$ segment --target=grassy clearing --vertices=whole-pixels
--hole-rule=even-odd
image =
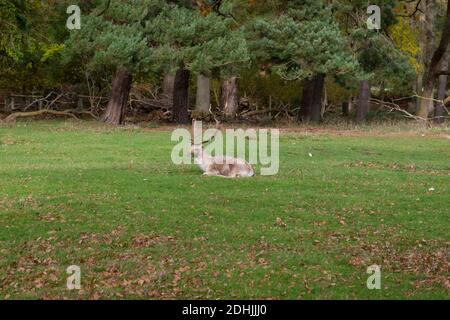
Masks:
[[[0,128],[0,298],[163,298],[248,298],[311,299],[448,298],[449,278],[448,247],[449,213],[449,139],[432,131],[384,135],[353,131],[351,135],[330,131],[320,132],[288,129],[281,135],[281,171],[277,176],[238,180],[203,177],[195,166],[176,166],[171,163],[170,130],[127,127],[114,129],[91,123],[78,124],[69,121],[24,123]],[[82,290],[74,292],[66,289],[66,268],[74,263],[82,269]],[[366,268],[373,264],[380,264],[382,272],[382,290],[368,290]]]

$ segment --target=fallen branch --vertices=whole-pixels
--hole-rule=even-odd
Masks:
[[[438,99],[427,97],[421,96],[416,93],[411,97],[416,98],[417,98],[430,101],[432,102],[443,103],[443,101]]]
[[[239,115],[239,116],[243,116],[248,117],[256,115],[269,113],[272,112],[280,112],[284,110],[278,109],[263,109],[265,110],[260,110],[246,111],[240,114]]]
[[[100,120],[100,117],[94,114],[93,112],[89,111],[82,111],[74,110],[70,110],[71,113],[76,114],[81,114],[88,115],[95,119],[96,120]],[[67,110],[66,112],[68,112]]]
[[[46,97],[41,97],[33,101],[25,107],[23,111],[26,111],[35,104],[42,101],[46,101],[54,92],[50,92]]]
[[[169,105],[170,102],[167,100],[159,100],[147,99],[143,100],[139,99],[135,99],[131,98],[130,100],[130,104],[133,105],[135,104],[140,105],[147,109],[158,109],[167,110],[170,108]]]
[[[51,114],[61,116],[69,116],[77,120],[80,120],[77,116],[70,111],[57,111],[49,109],[42,109],[42,110],[27,112],[19,112],[13,113],[6,117],[3,121],[6,122],[12,122],[16,120],[17,118],[28,117],[33,117],[45,114]]]
[[[377,104],[384,107],[389,109],[392,110],[398,111],[402,113],[408,118],[415,119],[413,120],[420,121],[426,121],[428,120],[419,116],[414,115],[403,109],[398,105],[392,102],[384,101],[372,98],[370,101],[372,103]]]
[[[431,118],[427,119],[414,115],[403,109],[398,105],[392,102],[384,101],[383,101],[373,98],[369,100],[373,103],[383,107],[391,110],[392,111],[398,111],[402,113],[408,118],[418,121],[422,121],[425,122],[428,120],[432,120],[436,118]],[[447,109],[444,104],[444,110],[450,115],[449,111]],[[440,101],[441,103],[444,101],[438,100],[435,101]]]

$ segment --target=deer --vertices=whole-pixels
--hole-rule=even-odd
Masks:
[[[212,138],[206,141],[196,144],[192,140],[191,145],[190,152],[194,159],[194,163],[198,165],[203,172],[203,175],[208,176],[213,176],[225,178],[237,178],[252,177],[256,175],[251,165],[243,159],[226,156],[213,156],[204,150],[203,146],[215,139],[215,134]],[[195,120],[193,120],[193,129],[195,126]],[[220,132],[218,128],[216,132]],[[218,124],[217,119],[216,122]]]

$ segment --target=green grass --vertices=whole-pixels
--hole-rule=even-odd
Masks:
[[[241,299],[400,299],[431,298],[448,299],[449,269],[449,140],[433,132],[383,135],[357,131],[343,135],[332,131],[305,134],[305,130],[284,132],[281,137],[279,175],[237,180],[206,177],[194,166],[174,166],[170,159],[171,148],[170,129],[129,127],[111,128],[92,123],[67,122],[21,122],[16,125],[0,127],[0,298],[52,299],[57,298],[129,298],[162,299],[186,298]],[[81,291],[66,290],[66,268],[73,264],[81,266]],[[368,290],[366,268],[379,263],[382,273],[382,290]]]

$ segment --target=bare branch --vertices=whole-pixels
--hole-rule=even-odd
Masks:
[[[72,112],[66,111],[57,111],[49,109],[42,109],[42,110],[27,112],[18,112],[10,114],[9,116],[4,119],[4,122],[12,122],[21,117],[32,117],[41,115],[46,114],[50,114],[62,116],[69,116],[77,120],[79,120],[79,118],[75,116]]]
[[[405,117],[418,121],[425,122],[431,119],[426,119],[422,117],[414,115],[410,113],[402,108],[397,104],[393,102],[383,101],[374,98],[370,98],[370,102],[376,104],[380,106],[388,109],[392,111],[397,111],[404,114],[406,116]],[[445,103],[445,101],[433,99],[429,99],[440,103]],[[410,97],[405,97],[407,98],[403,98],[395,100],[393,101],[398,101],[410,98],[412,98]],[[448,110],[445,106],[445,104],[444,104],[444,108],[449,115],[450,115],[450,114]],[[417,94],[411,97],[414,97],[419,97]],[[421,97],[420,98],[426,99],[427,98]],[[449,99],[450,101],[450,97],[445,100]],[[434,119],[433,117],[431,120]]]

